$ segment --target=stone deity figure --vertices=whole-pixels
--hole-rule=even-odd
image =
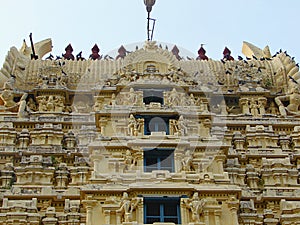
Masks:
[[[0,93],[0,98],[4,104],[4,107],[8,108],[12,108],[12,107],[16,106],[16,102],[14,102],[14,95],[13,91],[15,82],[15,77],[12,76],[5,82],[3,86],[3,90],[1,94]]]
[[[0,95],[0,97],[4,104],[4,107],[8,108],[12,108],[12,107],[16,106],[16,102],[14,100],[14,95],[12,91],[10,90],[4,90]]]
[[[191,216],[192,222],[196,223],[200,223],[200,216],[203,211],[203,208],[206,202],[204,199],[201,199],[200,201],[199,197],[198,192],[195,192],[193,195],[192,199],[187,199],[187,201],[185,203],[187,207],[188,208],[190,209],[192,213],[192,218]]]
[[[181,161],[182,167],[182,171],[191,171],[191,170],[193,166],[192,162],[193,158],[191,153],[190,150],[187,150],[184,155],[184,156]]]
[[[177,120],[173,119],[170,119],[169,122],[169,131],[170,135],[174,135],[175,133],[176,131],[177,133]]]
[[[253,98],[251,98],[250,103],[250,111],[253,116],[258,116],[258,106],[256,100]]]
[[[37,109],[36,104],[33,99],[34,98],[29,98],[27,105],[27,108],[31,111],[36,111]]]
[[[189,101],[191,106],[195,106],[196,105],[196,101],[194,96],[192,92],[190,95],[190,97]]]
[[[55,111],[58,112],[62,112],[65,106],[64,103],[64,97],[60,96],[57,96],[55,100],[54,99],[55,105]]]
[[[138,199],[134,199],[130,200],[127,192],[124,192],[121,201],[120,207],[117,211],[117,213],[120,213],[123,217],[124,215],[124,222],[131,222],[132,220],[132,214],[135,209],[140,202],[140,200]]]
[[[50,95],[47,102],[46,107],[47,107],[47,111],[54,111],[55,105],[54,97],[51,95]]]
[[[187,133],[187,129],[186,122],[183,117],[182,115],[181,115],[178,120],[177,123],[178,131],[179,135],[186,135]]]
[[[240,101],[241,106],[242,110],[242,114],[249,115],[250,113],[250,106],[249,104],[250,102],[248,98],[241,98]]]
[[[135,93],[133,88],[130,88],[130,90],[128,94],[128,103],[134,105],[137,103],[137,97],[136,93]]]
[[[271,102],[268,108],[267,113],[274,114],[275,116],[278,112],[278,110],[274,102]]]
[[[228,115],[228,108],[224,99],[223,99],[220,104],[220,111],[221,115]]]
[[[124,161],[125,165],[125,169],[132,169],[132,168],[136,163],[135,157],[132,154],[130,150],[127,150],[125,154]]]
[[[18,117],[20,118],[24,118],[26,114],[26,112],[27,110],[28,112],[27,107],[26,99],[28,95],[26,92],[25,94],[23,94],[21,98],[19,104],[18,102],[19,107],[18,112]]]
[[[118,212],[123,213],[124,213],[124,218],[125,222],[130,222],[131,218],[131,214],[130,209],[131,203],[129,199],[128,195],[125,191],[123,194],[123,196],[121,202],[121,206],[119,210],[118,211]]]
[[[132,115],[134,114],[130,114],[130,116],[128,120],[128,132],[130,136],[136,136],[136,132],[138,128],[138,123],[134,116]]]
[[[282,116],[287,116],[287,112],[288,113],[295,115],[300,115],[299,111],[300,101],[300,88],[299,86],[295,86],[292,90],[291,93],[284,96],[279,96],[275,98],[275,101],[279,108],[279,111]],[[284,101],[288,101],[289,103],[289,104],[286,108],[283,103]]]
[[[258,104],[259,114],[262,115],[266,114],[265,108],[266,100],[262,98],[260,99],[258,99]]]
[[[37,99],[39,104],[38,107],[39,111],[47,111],[47,97],[45,96],[41,96],[37,97]]]
[[[170,106],[178,106],[179,104],[179,100],[180,102],[179,96],[175,88],[173,88],[168,97],[168,102]]]

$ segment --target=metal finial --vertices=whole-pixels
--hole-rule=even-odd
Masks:
[[[150,18],[150,13],[152,10],[153,5],[155,4],[156,0],[144,0],[144,4],[146,5],[146,9],[148,13],[147,22],[147,36],[148,36],[147,40],[149,41],[151,40],[152,42],[154,28],[155,26],[155,19]],[[150,30],[150,20],[154,21],[153,22],[152,30]],[[151,36],[150,34],[151,31]]]

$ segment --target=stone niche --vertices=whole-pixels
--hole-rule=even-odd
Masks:
[[[9,200],[8,198],[4,198],[3,200],[2,207],[0,207],[0,223],[3,224],[27,224],[29,223],[35,225],[39,225],[40,223],[40,217],[42,217],[38,214],[37,203],[37,199],[35,198],[30,199],[32,200]]]
[[[33,145],[61,145],[64,135],[62,129],[62,125],[60,124],[56,125],[51,123],[45,123],[43,124],[36,124],[34,131],[31,132],[32,144]]]
[[[31,186],[32,185],[44,185],[52,186],[52,181],[54,174],[55,168],[50,165],[52,165],[51,158],[52,157],[44,157],[41,155],[32,155],[29,157],[24,156],[20,162],[20,166],[16,167],[15,166],[15,171],[17,179],[17,180],[15,184],[16,186],[23,185]]]

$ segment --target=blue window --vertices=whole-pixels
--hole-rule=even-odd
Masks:
[[[174,172],[174,150],[158,148],[154,148],[156,149],[145,149],[144,152],[144,171],[146,172],[150,172],[154,170],[167,170],[171,172]]]
[[[169,118],[167,117],[156,115],[158,116],[145,116],[144,119],[145,122],[143,123],[145,124],[144,129],[145,129],[144,132],[145,135],[150,135],[152,131],[153,132],[166,132],[167,136],[169,133]]]
[[[172,197],[163,197],[159,198],[151,197],[146,197],[148,198],[144,198],[144,224],[152,224],[155,222],[171,222],[177,224],[181,224],[180,211],[180,198]]]
[[[146,116],[141,116],[141,118],[144,118],[144,134],[147,135],[151,135],[151,132],[166,132],[167,135],[169,135],[169,123],[170,119],[178,119],[178,116],[174,116],[158,115],[144,115]]]

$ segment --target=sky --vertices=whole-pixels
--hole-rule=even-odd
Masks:
[[[179,46],[182,54],[187,51],[189,56],[195,57],[201,44],[205,44],[206,53],[208,57],[218,60],[222,58],[223,49],[227,46],[231,51],[235,59],[241,52],[243,41],[247,41],[261,48],[269,45],[272,55],[280,49],[295,57],[296,62],[300,62],[300,23],[300,0],[228,0],[224,1],[218,0],[157,0],[151,13],[151,17],[156,19],[156,23],[153,40]],[[74,55],[81,51],[87,59],[95,42],[99,47],[102,55],[114,54],[121,45],[132,47],[138,43],[142,43],[147,39],[146,26],[147,14],[143,0],[87,0],[83,1],[75,0],[53,0],[49,1],[41,0],[2,0],[0,11],[1,30],[0,35],[0,68],[2,67],[5,57],[11,46],[21,48],[23,39],[30,45],[29,35],[32,31],[34,43],[51,37],[53,45],[52,55],[57,56],[63,53],[66,46],[71,43],[74,50]]]

